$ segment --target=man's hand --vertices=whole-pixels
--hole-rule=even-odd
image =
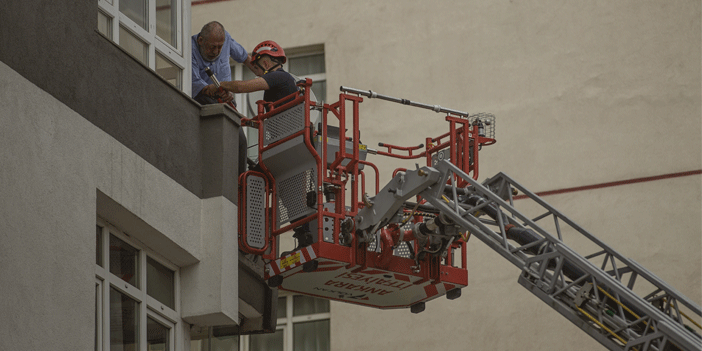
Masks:
[[[234,94],[223,89],[217,91],[217,95],[224,103],[228,103],[234,99]]]
[[[217,97],[218,90],[216,86],[213,84],[212,84],[205,86],[201,91],[201,93],[207,96],[212,97]]]

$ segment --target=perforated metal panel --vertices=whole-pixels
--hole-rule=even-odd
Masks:
[[[264,141],[264,146],[268,146],[270,144],[293,134],[303,129],[304,127],[304,104],[299,104],[285,111],[283,111],[272,117],[265,120],[263,125]]]
[[[277,184],[277,188],[278,206],[277,210],[278,216],[278,225],[288,222],[316,211],[316,208],[309,207],[307,203],[307,194],[315,190],[316,178],[316,172],[313,167],[284,179],[279,180]]]
[[[409,249],[407,245],[414,245],[414,241],[412,241],[405,243],[406,242],[401,243],[397,246],[393,252],[393,255],[396,256],[406,258],[411,258],[411,254]]]
[[[262,249],[266,245],[265,230],[265,199],[266,195],[265,188],[265,179],[261,177],[249,175],[246,179],[246,242],[248,246],[258,249]]]

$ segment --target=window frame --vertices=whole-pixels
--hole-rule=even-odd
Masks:
[[[176,47],[171,45],[157,35],[156,0],[143,0],[147,3],[147,30],[134,22],[125,14],[119,11],[119,0],[98,0],[98,12],[107,17],[107,22],[108,33],[102,33],[119,46],[120,40],[120,25],[131,34],[148,45],[146,66],[156,72],[156,53],[158,53],[179,69],[180,73],[179,81],[181,86],[175,85],[177,89],[191,95],[191,77],[189,29],[184,25],[189,22],[189,12],[184,10],[188,0],[175,0],[176,22],[175,27]]]
[[[299,294],[286,293],[281,291],[281,293],[278,299],[285,298],[286,313],[284,317],[277,319],[277,326],[276,330],[283,330],[283,338],[284,342],[283,349],[285,351],[292,351],[294,347],[294,325],[297,323],[311,322],[325,320],[329,320],[331,324],[331,301],[326,300],[330,303],[330,312],[319,313],[293,316],[294,304],[294,296],[303,296]],[[249,334],[240,336],[239,351],[250,351],[250,338]],[[331,333],[328,335],[330,344],[331,342]]]
[[[110,287],[114,289],[137,302],[139,306],[139,350],[146,350],[147,336],[147,317],[151,318],[169,329],[169,337],[168,351],[175,351],[178,338],[183,337],[179,327],[180,319],[180,273],[179,268],[165,259],[142,243],[126,234],[110,223],[98,217],[97,226],[101,227],[100,242],[102,250],[102,266],[95,263],[96,289],[96,351],[106,351],[110,349]],[[138,250],[139,289],[109,271],[109,243],[110,234]],[[174,310],[147,294],[147,256],[174,272]]]

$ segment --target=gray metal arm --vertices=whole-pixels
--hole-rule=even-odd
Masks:
[[[583,229],[533,193],[501,172],[481,185],[451,163],[442,160],[435,168],[427,167],[397,177],[374,198],[374,204],[359,212],[361,229],[384,225],[397,211],[408,194],[418,194],[457,226],[468,231],[521,270],[518,282],[610,350],[702,350],[702,337],[685,324],[702,316],[702,311],[699,306],[637,263],[623,256],[605,243]],[[519,201],[544,212],[533,219],[515,209],[512,197],[514,188],[526,195],[531,202]],[[577,252],[564,242],[577,236],[577,243],[587,242],[588,252]],[[460,189],[453,186],[459,177],[471,185]],[[547,225],[555,232],[554,236],[546,230]],[[553,224],[545,223],[547,218],[553,218]]]

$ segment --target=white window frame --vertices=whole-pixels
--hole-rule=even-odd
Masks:
[[[119,11],[119,0],[98,0],[98,10],[108,18],[108,23],[110,39],[119,45],[120,25],[148,45],[147,66],[153,70],[156,70],[156,56],[157,52],[166,58],[174,65],[180,69],[181,74],[180,81],[182,86],[177,88],[190,96],[191,90],[190,39],[189,33],[190,13],[184,9],[190,8],[190,0],[176,0],[176,48],[157,36],[156,9],[156,0],[148,0],[147,19],[148,25],[146,30]]]
[[[95,312],[97,317],[96,333],[98,337],[96,344],[98,351],[108,351],[110,347],[109,305],[110,301],[110,288],[114,288],[139,303],[139,346],[141,351],[147,351],[147,316],[169,328],[169,343],[168,351],[174,351],[179,350],[176,346],[178,340],[182,337],[179,325],[180,317],[179,309],[180,303],[180,291],[179,268],[148,248],[142,243],[132,238],[101,218],[97,218],[97,225],[101,227],[102,266],[95,264],[96,288],[98,289],[96,305],[99,309]],[[138,250],[139,270],[138,274],[140,288],[135,287],[109,271],[109,243],[111,234]],[[147,294],[147,256],[174,272],[174,310]]]
[[[331,312],[320,313],[297,316],[293,316],[294,301],[294,297],[301,295],[284,293],[279,296],[279,298],[286,298],[286,317],[277,319],[277,326],[276,330],[283,330],[284,351],[293,351],[294,342],[293,337],[293,328],[295,323],[300,323],[324,320],[331,320]],[[239,351],[250,351],[250,344],[249,335],[244,335],[240,337],[239,347]],[[328,336],[331,340],[331,335]]]

